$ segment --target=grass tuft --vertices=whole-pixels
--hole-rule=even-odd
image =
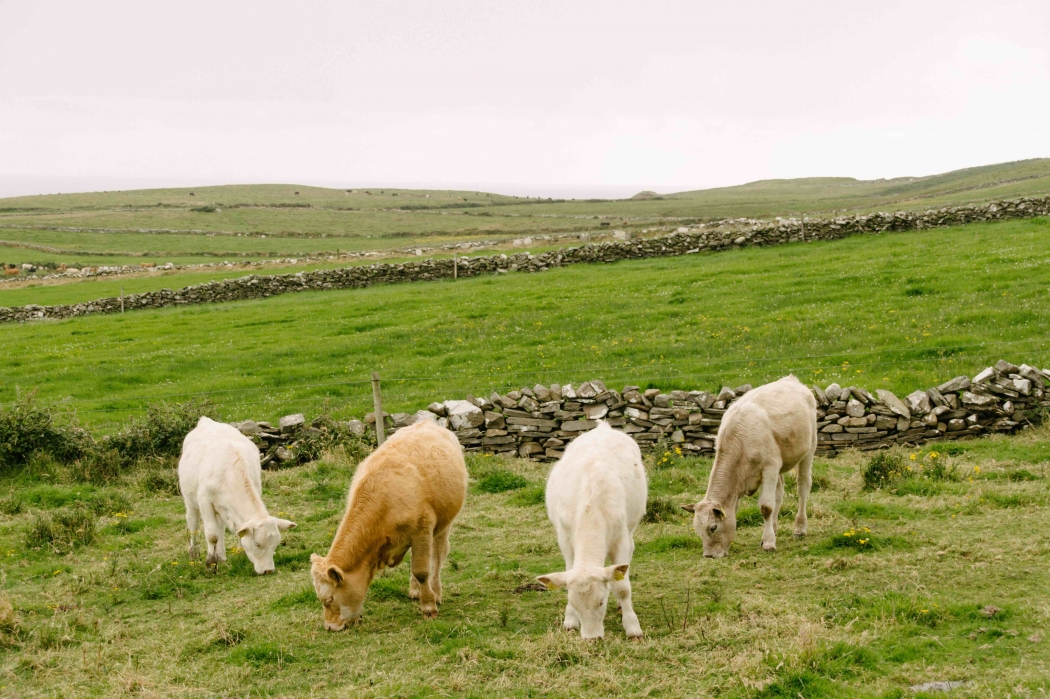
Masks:
[[[480,478],[477,485],[477,490],[484,493],[500,493],[523,488],[528,485],[528,481],[523,477],[510,471],[502,469],[497,469],[487,473]]]

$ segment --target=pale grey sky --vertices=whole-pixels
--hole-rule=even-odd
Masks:
[[[152,2],[0,0],[0,194],[239,182],[484,188],[511,193],[571,196],[622,195],[644,188],[669,191],[735,184],[764,178],[835,175],[869,178],[929,174],[968,166],[1050,155],[1050,2],[1039,0],[877,2],[446,2]]]

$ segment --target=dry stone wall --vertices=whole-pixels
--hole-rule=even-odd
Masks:
[[[263,298],[300,291],[361,288],[377,284],[388,284],[518,272],[540,272],[567,265],[671,256],[751,246],[777,245],[795,241],[832,240],[858,234],[927,229],[983,221],[994,221],[1050,215],[1050,196],[1041,198],[1027,198],[917,212],[878,213],[813,220],[786,219],[772,223],[746,220],[708,227],[681,228],[669,235],[635,240],[616,240],[554,250],[538,255],[527,253],[459,257],[455,263],[452,259],[427,259],[403,263],[384,263],[279,275],[256,275],[210,282],[175,290],[168,289],[69,305],[0,307],[0,322],[15,322],[42,319],[56,319],[140,309]]]
[[[556,461],[570,442],[602,421],[628,434],[645,450],[679,447],[684,453],[712,454],[722,417],[734,401],[751,390],[751,386],[723,387],[719,392],[625,388],[621,392],[607,388],[602,381],[594,380],[578,385],[538,385],[500,394],[437,402],[416,413],[383,414],[387,434],[422,420],[433,420],[453,431],[466,451],[498,453],[541,461]],[[817,401],[818,455],[832,457],[844,449],[872,450],[944,439],[969,439],[993,433],[1012,433],[1039,422],[1050,407],[1050,370],[1002,360],[973,377],[959,376],[937,386],[918,390],[902,398],[879,388],[874,395],[861,387],[832,385],[811,387]],[[319,418],[309,427],[301,414],[285,416],[276,428],[265,422],[246,421],[235,425],[263,449],[263,467],[274,468],[301,463],[310,440],[322,438],[327,430],[374,440],[375,414],[370,412],[365,419],[327,425]]]

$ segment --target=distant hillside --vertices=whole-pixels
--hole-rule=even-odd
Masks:
[[[779,208],[784,214],[799,211],[832,211],[842,209],[868,209],[880,207],[911,209],[1050,192],[1050,157],[963,169],[925,177],[900,177],[891,179],[861,180],[850,178],[806,178],[757,181],[739,186],[682,192],[664,195],[665,199],[689,200],[690,204],[721,209],[725,207],[751,207],[769,212]]]

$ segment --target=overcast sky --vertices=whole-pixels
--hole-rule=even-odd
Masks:
[[[734,184],[765,178],[836,175],[870,178],[929,174],[975,165],[1050,155],[1050,1],[910,2],[516,2],[119,2],[0,0],[0,194],[239,182],[484,188],[521,194],[569,196],[622,195],[646,188],[665,192]]]

